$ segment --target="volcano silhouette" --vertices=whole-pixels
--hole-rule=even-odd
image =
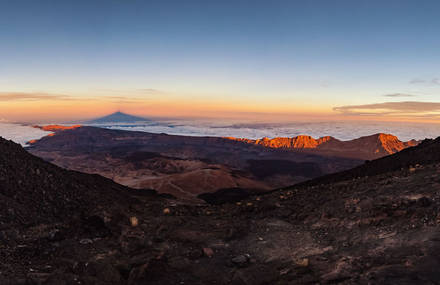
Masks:
[[[131,115],[121,112],[118,111],[109,115],[99,118],[88,121],[85,123],[92,124],[113,123],[125,123],[144,122],[150,122],[151,120],[147,118],[136,116]]]

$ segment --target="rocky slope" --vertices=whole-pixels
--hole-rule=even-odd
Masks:
[[[53,216],[57,216],[62,219],[72,215],[80,215],[84,211],[104,205],[109,201],[116,199],[126,200],[128,188],[115,183],[109,179],[98,176],[93,176],[73,171],[64,170],[29,154],[18,145],[12,142],[1,139],[0,158],[0,170],[1,206],[0,227],[7,227],[9,218],[15,218],[19,217],[24,225],[31,225],[35,223],[50,221]]]
[[[435,139],[427,139],[423,141],[416,147],[411,147],[403,150],[396,155],[387,156],[371,161],[367,161],[363,164],[355,168],[333,174],[323,176],[310,181],[304,182],[303,185],[315,185],[321,183],[329,183],[336,182],[364,177],[372,176],[383,173],[404,169],[410,169],[414,171],[418,165],[424,165],[434,163],[440,161],[440,138]]]
[[[375,169],[382,162],[374,161],[366,164],[364,170],[376,175],[336,182],[298,185],[263,195],[249,197],[237,203],[218,205],[188,204],[155,196],[132,195],[133,191],[102,178],[62,170],[28,154],[17,145],[0,140],[1,182],[0,192],[7,209],[1,212],[0,245],[0,284],[336,284],[440,284],[439,266],[440,242],[440,157],[434,153],[440,153],[440,138],[385,158],[387,162],[396,166],[415,165],[411,167]],[[28,208],[33,215],[43,212],[42,218],[22,214],[15,215]],[[53,195],[65,202],[61,207],[52,200]],[[84,218],[76,217],[74,209],[80,209]],[[76,184],[82,190],[70,196]],[[23,223],[23,218],[32,220],[32,223]],[[45,183],[46,179],[52,179],[50,184]],[[26,197],[32,192],[32,200]]]
[[[240,139],[230,137],[226,139],[272,148],[292,150],[346,157],[350,157],[367,160],[374,159],[387,155],[393,154],[411,146],[415,146],[420,142],[413,140],[406,142],[402,142],[395,136],[388,134],[379,133],[369,136],[367,136],[348,141],[342,141],[332,137],[328,136],[317,139],[305,135],[289,138],[276,138],[272,139],[266,138],[256,140]]]
[[[68,237],[76,243],[83,239],[100,238],[112,235],[112,229],[122,219],[129,219],[130,207],[137,202],[138,191],[115,183],[109,179],[96,175],[91,175],[62,169],[30,154],[17,144],[0,138],[0,260],[0,284],[36,284],[28,278],[35,272],[44,271],[35,274],[35,280],[39,280],[41,276],[47,276],[46,272],[53,269],[56,263],[51,266],[41,267],[39,263],[51,262],[52,254],[55,250],[65,250],[60,246],[67,246],[66,242],[60,245],[60,241]],[[153,191],[145,191],[141,194],[159,200],[163,199]],[[7,279],[11,274],[20,278]],[[29,283],[25,283],[24,279],[29,279]],[[32,262],[37,259],[37,263]]]

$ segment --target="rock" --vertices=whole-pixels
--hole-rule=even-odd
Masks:
[[[241,266],[246,264],[249,263],[250,257],[250,255],[248,254],[243,254],[245,255],[240,255],[236,256],[231,259],[232,263],[236,264]]]
[[[203,248],[203,252],[206,256],[210,258],[214,255],[214,251],[210,248]]]
[[[132,227],[137,227],[139,223],[138,218],[133,216],[134,217],[130,217],[130,223]]]
[[[86,245],[87,244],[91,244],[94,242],[90,239],[81,239],[80,242],[80,244]]]
[[[309,260],[308,258],[305,258],[298,260],[296,263],[297,266],[304,267],[308,267],[309,265]]]

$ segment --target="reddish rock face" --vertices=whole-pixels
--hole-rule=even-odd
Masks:
[[[328,142],[332,140],[337,140],[334,138],[329,136],[318,138],[320,139],[315,139],[310,136],[300,135],[300,136],[289,138],[277,137],[279,138],[270,139],[266,137],[261,139],[254,140],[229,137],[227,138],[229,139],[257,145],[273,148],[281,148],[302,149],[311,149],[316,148],[320,145],[324,143]]]
[[[378,139],[380,143],[380,144],[387,153],[392,154],[400,151],[408,147],[416,146],[418,143],[417,141],[413,140],[407,142],[403,142],[399,140],[396,136],[380,133],[382,134],[378,134]]]
[[[65,126],[61,125],[53,125],[39,126],[35,125],[34,128],[37,128],[48,132],[52,132],[47,135],[47,137],[51,137],[55,135],[58,132],[63,131],[76,129],[82,127],[82,125]],[[33,145],[37,143],[39,141],[35,139],[34,139],[27,142],[29,145]]]
[[[330,136],[327,136],[316,139],[310,136],[302,135],[290,138],[284,138],[280,137],[271,139],[267,138],[254,140],[229,137],[227,139],[270,148],[316,152],[332,155],[336,155],[344,157],[349,157],[365,159],[374,159],[379,157],[396,153],[408,147],[415,146],[420,142],[413,140],[406,142],[402,142],[394,135],[380,133],[348,141],[342,141]]]
[[[82,125],[65,126],[61,125],[47,125],[45,126],[34,126],[35,128],[39,128],[45,131],[49,131],[54,132],[61,131],[70,130],[82,127]]]

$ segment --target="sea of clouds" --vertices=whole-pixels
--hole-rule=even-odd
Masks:
[[[440,136],[440,124],[405,123],[393,122],[298,122],[278,124],[256,122],[250,123],[227,123],[215,121],[186,120],[170,121],[149,122],[130,124],[114,124],[94,125],[105,128],[135,131],[141,131],[155,133],[164,133],[176,135],[203,136],[233,137],[255,139],[266,137],[272,138],[277,137],[292,137],[303,134],[318,138],[324,136],[331,136],[343,140],[348,140],[377,133],[389,133],[395,135],[400,139],[405,141],[413,139],[421,140],[427,138],[435,138]],[[24,145],[30,140],[41,138],[49,133],[33,127],[19,124],[5,123],[0,123],[0,136]]]
[[[6,139],[11,140],[24,146],[26,146],[28,141],[34,139],[38,139],[47,135],[50,133],[34,127],[20,124],[6,123],[0,123],[0,136]]]
[[[405,123],[395,122],[297,122],[280,124],[262,123],[225,123],[209,121],[167,121],[169,122],[152,123],[99,125],[106,128],[157,133],[164,133],[176,135],[205,136],[233,137],[255,139],[266,137],[272,138],[277,137],[291,137],[301,135],[309,135],[315,138],[326,136],[332,136],[338,139],[345,140],[349,140],[378,133],[387,133],[395,135],[403,140],[434,138],[440,136],[440,124]]]

